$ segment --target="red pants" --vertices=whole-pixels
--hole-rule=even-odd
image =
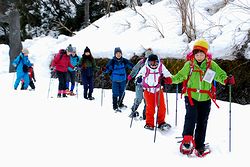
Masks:
[[[165,117],[166,109],[164,97],[163,90],[161,90],[155,93],[148,92],[147,90],[144,91],[144,95],[146,102],[146,124],[152,127],[154,127],[154,116],[155,112],[158,109],[158,115],[157,124],[159,125],[165,122]],[[159,100],[159,108],[158,108],[156,108],[158,103],[158,98]],[[160,92],[160,96],[159,98],[159,94]]]

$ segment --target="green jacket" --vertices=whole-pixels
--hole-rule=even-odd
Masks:
[[[198,90],[210,90],[212,86],[212,84],[202,80],[201,82],[200,77],[201,74],[198,72],[192,71],[194,72],[192,72],[187,84],[187,88],[194,88]],[[191,68],[191,61],[187,61],[184,65],[182,69],[175,75],[171,77],[172,79],[172,83],[177,84],[182,82],[188,78]],[[225,71],[221,69],[217,63],[211,60],[211,62],[210,69],[214,71],[215,73],[215,75],[214,80],[224,85],[225,85],[224,81],[227,77],[227,75]],[[207,93],[191,92],[191,94],[192,98],[198,101],[206,101],[210,99],[209,95]],[[200,66],[197,63],[195,59],[194,62],[194,70],[195,70],[199,69],[203,71],[202,78],[204,77],[206,70],[207,64],[207,60],[208,59],[204,60]],[[186,91],[185,96],[187,96],[187,92]]]

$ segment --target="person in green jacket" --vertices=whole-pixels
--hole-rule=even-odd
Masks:
[[[215,101],[215,90],[213,84],[213,80],[214,80],[224,85],[227,84],[235,84],[234,77],[228,77],[225,71],[220,68],[218,64],[211,59],[211,54],[207,53],[209,46],[208,42],[204,39],[200,39],[195,41],[192,52],[188,55],[189,59],[184,65],[182,69],[175,75],[171,77],[165,78],[165,83],[170,84],[177,84],[183,82],[182,92],[185,96],[185,102],[186,112],[184,126],[182,136],[183,136],[183,140],[180,147],[180,152],[184,154],[190,154],[194,151],[195,154],[200,157],[204,156],[210,152],[209,148],[205,147],[205,140],[207,125],[208,120],[211,107],[211,98],[215,103],[218,108],[218,106]]]

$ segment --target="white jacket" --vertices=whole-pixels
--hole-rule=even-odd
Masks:
[[[136,78],[141,77],[142,77],[143,86],[144,90],[146,90],[152,93],[158,92],[160,90],[159,79],[162,74],[164,78],[169,77],[173,76],[172,75],[160,61],[159,59],[159,62],[158,67],[155,69],[150,68],[148,64],[148,60],[146,60],[145,64],[138,73],[136,77]],[[147,75],[147,68],[149,72],[148,75],[149,76],[145,76]],[[161,67],[161,71],[160,69]]]

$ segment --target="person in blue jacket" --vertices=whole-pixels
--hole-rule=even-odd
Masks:
[[[122,57],[122,51],[119,46],[114,49],[114,57],[110,60],[106,66],[106,71],[105,69],[104,74],[107,74],[111,72],[112,88],[112,92],[113,108],[116,112],[120,112],[122,111],[118,108],[122,108],[126,107],[123,103],[123,99],[125,94],[126,80],[127,79],[126,68],[131,69],[133,68],[133,64],[127,59]]]
[[[72,96],[76,94],[73,92],[75,87],[76,71],[70,67],[68,67],[67,80],[66,84],[67,90],[66,88],[66,93]],[[72,53],[70,55],[70,60],[71,64],[75,67],[78,66],[79,60],[80,60],[77,54],[76,53],[76,47],[72,47],[70,44],[68,47],[68,49],[72,50]],[[71,83],[70,90],[69,88],[69,84]]]
[[[12,64],[16,69],[16,80],[14,84],[14,88],[16,91],[18,87],[21,80],[23,79],[24,81],[23,89],[26,90],[28,88],[30,81],[28,71],[29,66],[30,67],[34,65],[29,61],[28,56],[29,52],[27,48],[23,48],[22,52],[16,57],[12,63]]]

